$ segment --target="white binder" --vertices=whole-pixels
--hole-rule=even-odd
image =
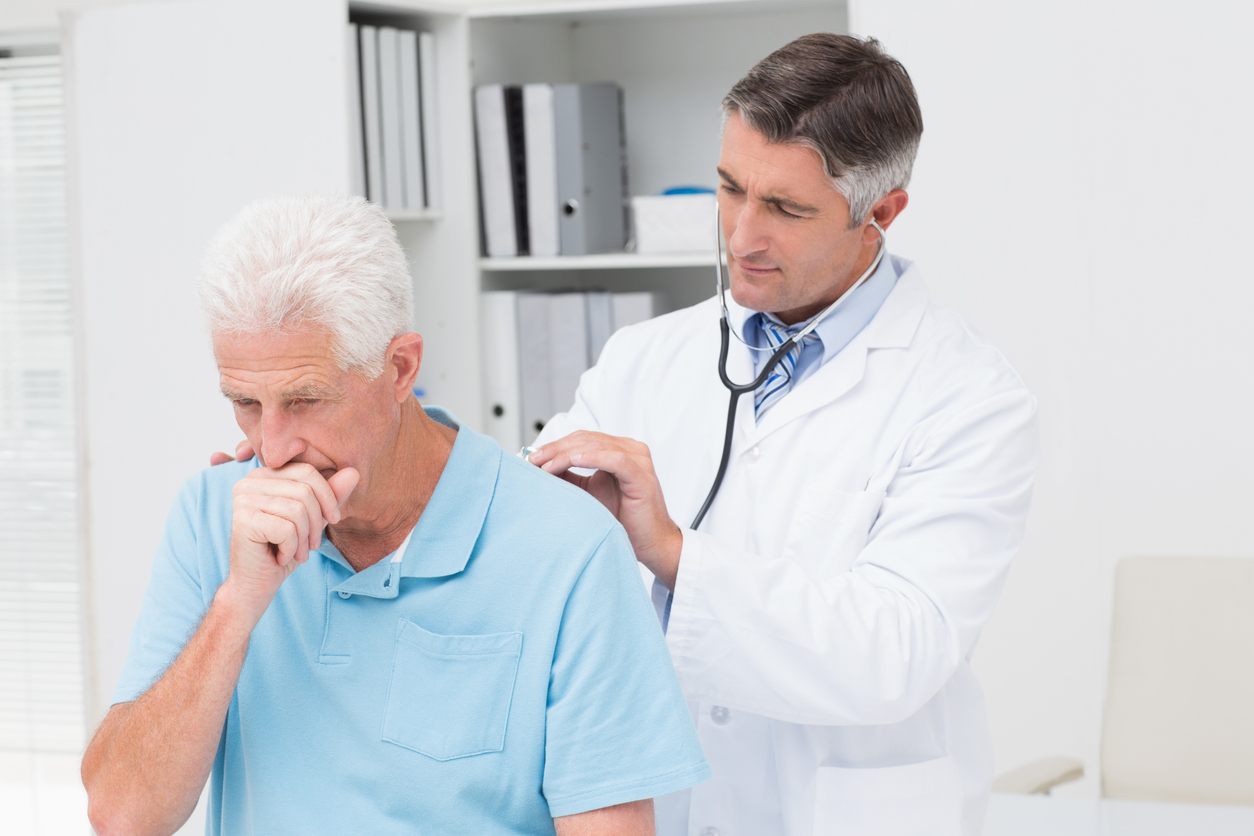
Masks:
[[[602,349],[614,330],[613,305],[613,295],[604,291],[588,291],[586,295],[586,305],[588,329],[589,362],[594,365],[597,361]]]
[[[616,331],[620,328],[650,319],[654,316],[655,306],[655,294],[646,292],[613,293],[613,330]]]
[[[418,35],[415,31],[400,30],[399,35],[399,74],[400,118],[404,180],[404,207],[408,209],[419,209],[425,206],[419,90]]]
[[[518,308],[517,301],[520,293],[513,291],[490,291],[482,294],[481,305],[484,367],[485,426],[488,435],[494,438],[507,453],[516,453],[522,446],[522,417],[520,383]]]
[[[380,115],[378,48],[378,30],[375,26],[362,25],[359,30],[362,83],[362,110],[364,126],[365,155],[367,176],[366,183],[366,195],[370,201],[383,205],[383,169]]]
[[[555,136],[554,90],[551,84],[526,84],[523,88],[525,152],[530,256],[555,256],[559,254],[557,155]]]
[[[558,413],[568,411],[572,406],[581,375],[590,367],[589,354],[588,323],[586,311],[586,296],[583,292],[549,293],[549,339],[551,390],[551,404],[546,420]]]
[[[551,363],[548,295],[541,293],[520,293],[517,298],[517,314],[520,400],[522,419],[520,431],[523,444],[530,444],[552,415]]]
[[[404,208],[404,175],[402,149],[401,109],[400,98],[399,31],[392,27],[379,27],[378,32],[378,49],[380,116],[383,159],[383,193],[380,203],[387,208],[396,209]]]
[[[553,85],[561,255],[574,255],[622,251],[626,242],[626,170],[620,87],[611,83]]]
[[[487,254],[492,257],[518,256],[509,144],[506,120],[503,84],[492,84],[478,87],[474,92],[481,203],[484,239]]]
[[[351,194],[366,197],[365,150],[363,132],[364,128],[361,89],[361,64],[358,25],[349,23],[347,30],[349,107],[350,183]]]
[[[420,73],[425,201],[426,207],[437,208],[442,205],[442,182],[438,111],[438,83],[435,36],[430,33],[420,33],[418,40]]]

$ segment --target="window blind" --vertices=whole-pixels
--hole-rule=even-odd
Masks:
[[[50,753],[79,751],[84,741],[84,723],[79,562],[77,551],[77,488],[64,171],[64,143],[60,60],[58,55],[6,55],[0,51],[0,750]]]

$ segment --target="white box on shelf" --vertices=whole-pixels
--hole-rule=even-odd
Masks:
[[[637,253],[682,252],[712,250],[714,243],[715,194],[699,194],[636,196],[631,199],[634,221]]]

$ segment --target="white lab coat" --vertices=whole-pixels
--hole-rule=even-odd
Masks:
[[[742,397],[727,478],[699,532],[686,530],[667,636],[668,646],[714,774],[713,781],[656,801],[659,836],[745,836],[830,834],[947,836],[980,832],[993,767],[982,693],[967,664],[1020,544],[1038,457],[1035,400],[1001,354],[954,313],[930,301],[917,269],[898,259],[899,281],[872,322],[840,353],[796,386],[755,424],[752,394]],[[712,300],[616,333],[594,367],[582,378],[573,408],[545,427],[542,443],[582,428],[635,438],[649,444],[670,515],[684,528],[699,509],[718,466],[728,394],[718,380],[718,306]],[[750,351],[733,340],[728,368],[737,382],[752,378]],[[749,312],[733,310],[733,324]]]

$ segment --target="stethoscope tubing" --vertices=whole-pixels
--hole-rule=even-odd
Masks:
[[[829,315],[875,272],[885,255],[886,239],[884,229],[872,218],[870,222],[880,234],[880,245],[873,261],[854,284],[811,321],[809,325],[797,334],[789,337],[772,355],[758,375],[749,383],[737,384],[731,379],[727,371],[731,332],[723,278],[723,250],[720,214],[716,203],[715,221],[717,292],[721,308],[720,323],[720,350],[718,368],[720,380],[730,393],[723,445],[718,470],[709,492],[690,526],[692,530],[697,530],[721,488],[729,463],[738,402],[742,395],[754,391],[768,380],[769,376],[797,342],[812,332],[817,325]]]

